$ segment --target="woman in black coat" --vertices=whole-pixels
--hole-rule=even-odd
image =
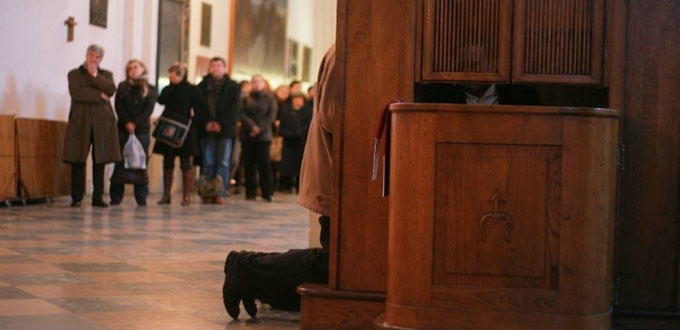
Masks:
[[[161,116],[186,124],[194,121],[194,115],[200,119],[205,116],[207,105],[203,95],[197,87],[189,83],[186,78],[186,66],[177,62],[168,69],[171,85],[165,87],[158,98],[158,103],[166,106]],[[183,173],[183,198],[182,205],[190,205],[190,188],[192,187],[194,178],[191,157],[199,154],[197,131],[193,124],[192,124],[185,140],[181,147],[177,148],[159,141],[154,146],[153,153],[164,155],[163,164],[164,194],[158,204],[170,204],[173,179],[174,162],[176,157],[180,157],[180,167]]]
[[[157,96],[154,87],[148,83],[146,66],[140,61],[132,58],[126,65],[126,80],[118,85],[115,101],[115,108],[118,118],[118,126],[119,144],[122,151],[130,135],[134,134],[142,145],[147,156],[150,142],[150,118],[155,105]],[[123,199],[125,188],[124,184],[111,182],[110,190],[111,205],[119,205]],[[134,193],[137,204],[145,207],[149,191],[148,184],[135,184]],[[125,162],[116,162],[116,169],[122,168]]]
[[[307,135],[311,121],[312,115],[312,104],[305,104],[305,99],[303,94],[297,92],[292,95],[291,104],[287,106],[281,111],[280,128],[283,139],[283,147],[280,171],[281,178],[280,179],[281,189],[284,191],[290,191],[294,187],[299,191],[299,179],[300,171]]]
[[[272,126],[277,114],[277,104],[275,98],[265,90],[266,85],[261,75],[256,75],[252,77],[252,90],[249,96],[244,100],[241,114],[242,128],[241,132],[244,166],[246,174],[246,199],[254,200],[256,196],[257,178],[256,171],[259,175],[259,181],[263,200],[272,202],[273,184],[270,155],[270,148],[273,137]]]

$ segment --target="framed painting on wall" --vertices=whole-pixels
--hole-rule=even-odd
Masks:
[[[108,4],[108,0],[90,0],[90,9],[89,24],[105,28],[107,27]]]
[[[307,46],[304,46],[303,50],[302,67],[302,80],[306,82],[312,82],[311,74],[312,68],[311,69],[312,63],[311,65],[312,57],[312,48]]]
[[[288,66],[287,77],[290,79],[298,79],[300,70],[299,69],[300,65],[299,64],[299,43],[292,39],[288,39]]]
[[[156,82],[156,87],[159,92],[169,84],[168,69],[173,63],[178,62],[187,63],[189,59],[189,40],[190,6],[189,0],[159,0],[158,34]]]
[[[201,10],[201,27],[200,42],[201,46],[210,47],[211,41],[211,33],[212,27],[211,29],[212,19],[212,6],[206,3],[202,3]]]
[[[286,34],[288,0],[232,0],[232,16],[230,70],[234,75],[249,76],[256,74],[261,74],[267,79],[284,80],[286,73]]]

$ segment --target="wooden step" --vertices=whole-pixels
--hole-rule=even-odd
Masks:
[[[322,284],[301,284],[296,291],[301,295],[301,330],[356,329],[372,329],[374,320],[379,314],[384,313],[385,307],[385,294],[377,292],[349,291],[345,290],[333,290]]]

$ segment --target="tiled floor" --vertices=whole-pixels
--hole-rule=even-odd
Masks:
[[[131,198],[127,198],[123,205],[106,209],[94,209],[87,205],[79,209],[68,208],[69,198],[57,199],[54,204],[0,209],[0,329],[299,329],[299,314],[262,309],[256,319],[250,319],[244,311],[240,321],[232,321],[225,312],[221,296],[224,259],[230,250],[284,251],[291,248],[305,248],[308,244],[308,213],[295,203],[296,195],[278,195],[274,203],[244,201],[242,196],[230,197],[224,206],[194,204],[184,208],[177,203],[165,208],[151,203],[145,208],[136,206]]]
[[[225,313],[221,298],[224,259],[230,249],[280,251],[307,246],[308,217],[306,211],[297,205],[293,195],[278,195],[276,203],[246,202],[239,196],[229,198],[224,206],[202,205],[160,207],[153,204],[145,208],[136,207],[129,197],[122,207],[95,209],[88,206],[78,209],[68,207],[69,198],[59,199],[54,204],[0,209],[0,330],[26,329],[74,330],[79,329],[299,329],[299,314],[261,309],[257,319],[249,319],[244,310],[240,321],[232,321]],[[614,317],[613,330],[661,330],[680,329],[680,319]]]

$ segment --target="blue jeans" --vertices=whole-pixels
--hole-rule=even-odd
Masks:
[[[226,196],[229,185],[230,177],[230,171],[229,171],[233,138],[221,138],[213,136],[208,136],[201,141],[201,145],[203,152],[203,163],[201,169],[201,175],[206,177],[209,180],[214,179],[215,175],[219,174],[223,180],[224,188],[223,196]]]

